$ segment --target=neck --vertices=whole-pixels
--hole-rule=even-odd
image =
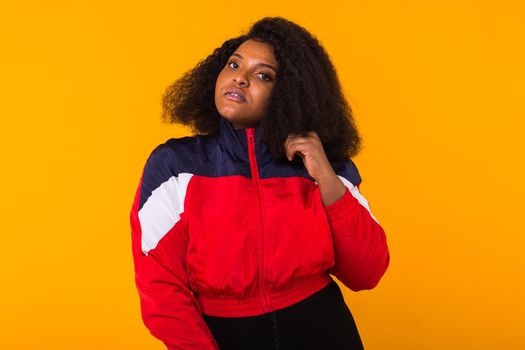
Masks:
[[[259,126],[259,122],[255,123],[245,125],[234,123],[232,123],[232,125],[236,130],[248,128],[255,128]]]

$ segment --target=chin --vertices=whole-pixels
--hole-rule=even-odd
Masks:
[[[229,107],[230,106],[220,106],[224,108],[217,108],[217,110],[221,116],[231,121],[237,120],[238,121],[245,120],[246,118],[238,109]]]

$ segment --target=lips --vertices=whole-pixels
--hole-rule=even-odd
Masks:
[[[244,95],[240,89],[233,87],[229,88],[228,88],[224,94],[225,95],[230,99],[242,102],[246,101],[246,99]]]

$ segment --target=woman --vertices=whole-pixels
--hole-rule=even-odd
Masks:
[[[359,151],[360,139],[331,62],[319,42],[303,28],[281,17],[265,17],[254,24],[248,33],[229,40],[170,87],[163,98],[164,120],[191,126],[196,136],[169,139],[151,152],[144,167],[131,212],[133,258],[143,320],[150,332],[172,349],[363,349],[362,344],[352,316],[332,275],[353,291],[375,288],[387,268],[390,259],[385,234],[358,188],[361,178],[351,158]]]

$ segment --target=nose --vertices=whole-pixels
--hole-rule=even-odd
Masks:
[[[244,74],[240,73],[238,73],[234,78],[233,80],[238,84],[241,85],[246,86],[248,83],[247,79],[245,78]]]

